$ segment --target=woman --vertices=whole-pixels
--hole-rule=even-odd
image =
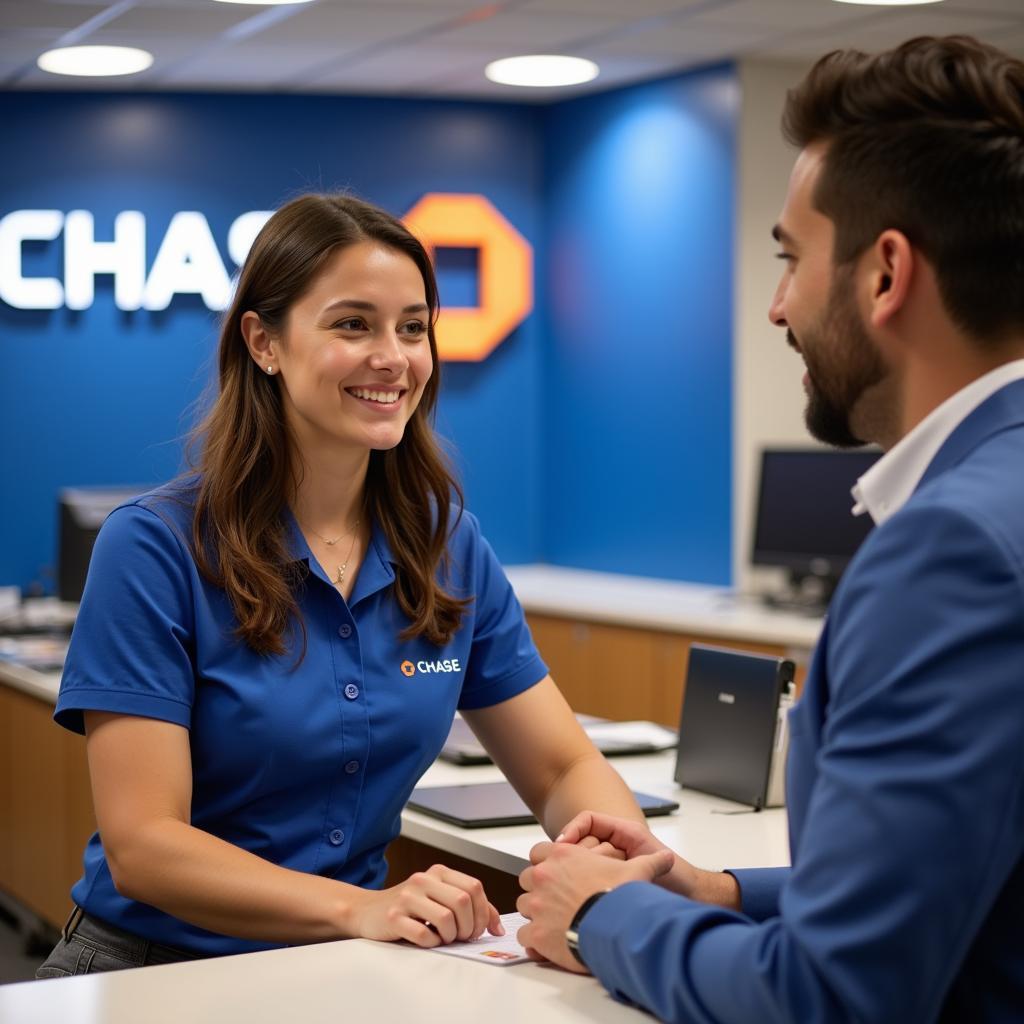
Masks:
[[[246,261],[219,340],[219,394],[199,434],[198,472],[116,509],[99,533],[55,713],[58,723],[85,734],[98,831],[86,847],[84,876],[73,888],[76,910],[40,978],[354,936],[435,946],[501,926],[478,881],[440,865],[383,891],[385,847],[399,832],[399,814],[414,784],[437,755],[457,706],[551,835],[585,807],[638,818],[639,812],[623,783],[586,739],[537,655],[511,589],[439,453],[430,423],[440,384],[433,326],[438,304],[433,270],[423,246],[389,214],[350,197],[307,195],[286,205],[267,222]]]

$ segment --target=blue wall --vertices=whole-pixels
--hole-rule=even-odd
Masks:
[[[549,107],[320,97],[0,93],[6,159],[0,163],[0,216],[17,209],[91,210],[96,216],[96,238],[110,239],[114,214],[133,208],[146,213],[148,266],[175,210],[204,212],[229,272],[226,229],[244,211],[273,208],[298,191],[347,187],[401,215],[426,191],[484,193],[535,248],[537,309],[483,364],[446,364],[437,427],[454,443],[470,506],[505,563],[533,561],[710,582],[728,582],[730,565],[732,223],[736,81],[731,69],[714,69]],[[196,296],[177,297],[165,312],[122,312],[114,307],[111,277],[98,277],[94,305],[80,312],[16,310],[0,302],[0,584],[46,583],[54,560],[56,491],[67,485],[146,484],[169,478],[181,467],[181,439],[193,422],[193,405],[210,381],[217,319]],[[461,305],[473,301],[472,260],[455,251],[440,263],[441,300]],[[61,276],[62,243],[26,245],[26,274]]]
[[[347,187],[401,215],[426,191],[485,193],[540,254],[541,138],[538,109],[524,106],[315,97],[48,94],[0,93],[5,158],[0,164],[0,216],[17,209],[92,210],[98,239],[110,239],[117,211],[141,209],[147,217],[148,266],[175,210],[204,212],[230,272],[225,236],[233,219],[247,210],[272,209],[298,191]],[[44,582],[55,557],[55,493],[64,485],[156,483],[173,475],[181,465],[181,438],[193,421],[186,410],[210,380],[217,319],[196,296],[177,297],[165,312],[121,312],[113,306],[111,277],[98,277],[95,302],[88,310],[23,311],[0,304],[0,445],[0,584]],[[470,507],[479,514],[498,552],[510,564],[540,558],[540,468],[536,456],[542,348],[538,318],[532,316],[483,364],[447,366],[437,426],[456,443]],[[61,277],[62,243],[26,245],[25,274]],[[466,301],[465,274],[455,267],[449,281],[454,304]]]
[[[542,298],[547,338],[543,424],[546,560],[561,565],[724,584],[731,578],[731,377],[734,149],[739,87],[732,69],[722,67],[549,107],[545,121],[545,293]]]

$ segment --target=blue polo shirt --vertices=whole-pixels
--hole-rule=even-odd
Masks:
[[[548,673],[534,646],[516,597],[474,517],[465,512],[451,535],[449,593],[473,598],[451,643],[440,649],[423,639],[400,640],[408,621],[394,598],[394,560],[383,532],[376,525],[348,603],[324,575],[290,514],[286,517],[288,550],[305,571],[297,596],[308,636],[305,658],[294,666],[301,639],[283,656],[259,656],[234,636],[236,621],[224,591],[201,577],[189,549],[194,492],[180,485],[156,490],[114,510],[99,532],[63,675],[55,716],[57,723],[82,733],[84,709],[162,719],[189,729],[193,772],[192,825],[278,865],[378,889],[386,876],[385,846],[400,833],[400,814],[416,782],[439,753],[457,708],[474,709],[504,701],[536,684]],[[85,850],[83,874],[71,896],[88,913],[151,940],[206,954],[233,954],[276,946],[211,933],[116,893],[98,833],[93,835]]]

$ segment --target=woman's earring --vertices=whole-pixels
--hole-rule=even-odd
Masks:
[[[266,368],[266,373],[271,375],[275,372],[273,366],[268,364]]]

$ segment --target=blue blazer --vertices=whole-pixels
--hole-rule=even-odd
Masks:
[[[583,923],[580,949],[588,965],[612,991],[668,1020],[703,1022],[854,1022],[913,1024],[935,1021],[1024,1021],[1024,386],[1022,380],[1000,389],[964,420],[942,446],[908,503],[868,537],[838,587],[800,700],[792,712],[787,795],[793,868],[735,872],[743,895],[743,914],[697,904],[642,882],[623,886],[599,901]]]

